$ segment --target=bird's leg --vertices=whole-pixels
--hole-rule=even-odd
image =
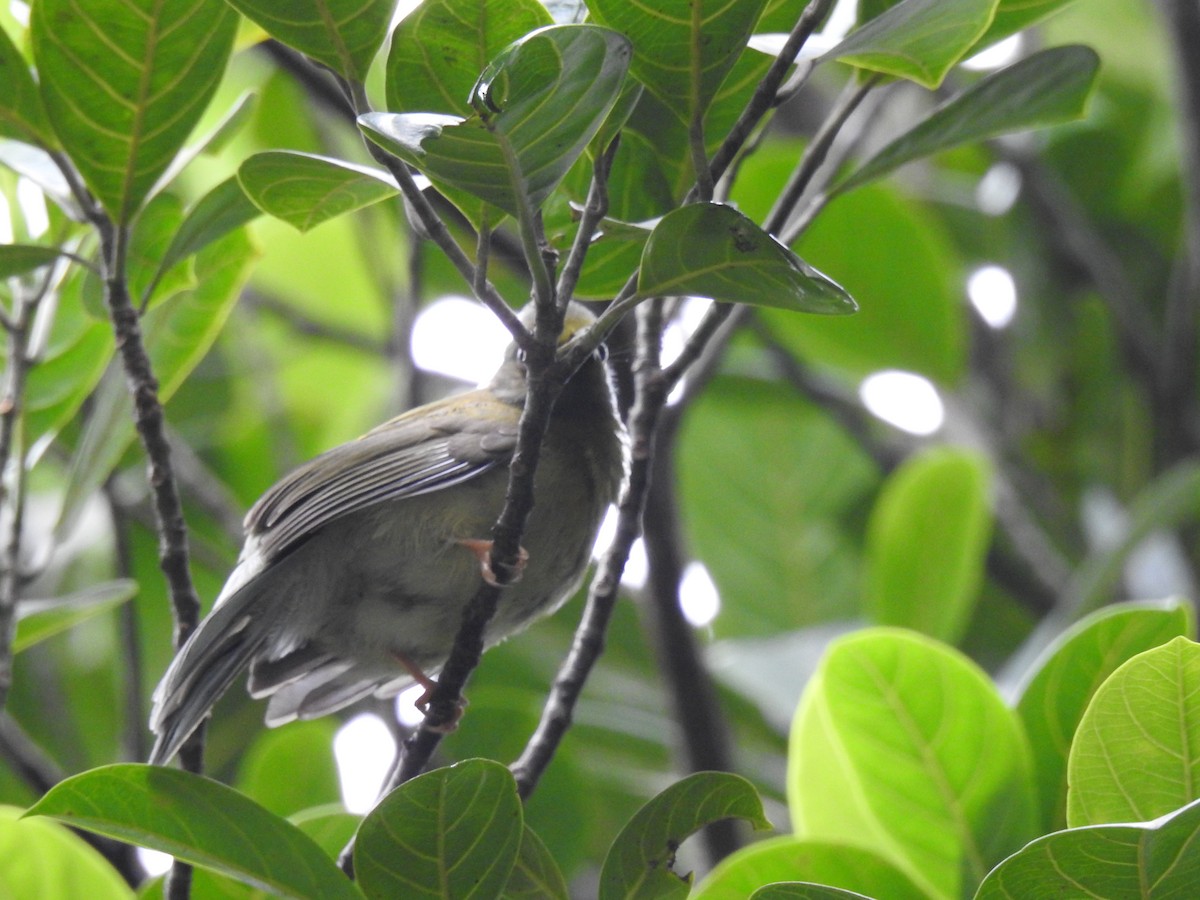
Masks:
[[[455,542],[469,550],[480,562],[482,576],[485,582],[494,587],[502,587],[491,567],[490,558],[493,541],[484,539],[460,539]],[[508,583],[514,583],[520,579],[528,559],[528,552],[521,546],[518,550],[518,558],[513,576]]]
[[[422,694],[414,701],[414,706],[424,714],[432,699],[433,693],[437,686],[437,682],[424,673],[419,667],[403,654],[397,651],[393,651],[392,655],[410,675],[418,685],[424,689]],[[430,729],[443,733],[449,733],[455,731],[467,702],[466,697],[460,697],[454,715],[450,721]]]

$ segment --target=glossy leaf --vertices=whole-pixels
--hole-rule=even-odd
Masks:
[[[385,37],[395,0],[290,0],[285,5],[272,0],[230,0],[231,5],[262,27],[271,36],[322,63],[349,79],[361,82],[365,80],[369,67]]]
[[[395,196],[399,191],[393,179],[386,172],[325,157],[288,151],[267,151],[255,154],[244,161],[238,169],[238,180],[245,193],[260,210],[287,222],[304,232],[334,217]]]
[[[68,900],[85,896],[90,900],[133,900],[134,894],[119,874],[99,853],[79,836],[55,822],[23,818],[21,810],[10,806],[0,806],[0,884],[5,896],[12,898],[38,898],[42,900]]]
[[[751,895],[750,900],[873,900],[871,898],[859,893],[819,884],[795,882],[768,885],[756,891]]]
[[[715,203],[698,203],[685,206],[665,215],[650,235],[643,252],[637,291],[643,296],[672,295],[696,295],[724,301],[824,314],[850,314],[858,309],[853,299],[838,284],[817,271],[731,206]]]
[[[45,113],[37,86],[30,72],[29,64],[14,44],[7,31],[0,26],[0,85],[4,85],[4,90],[0,92],[0,134],[31,140],[35,143],[48,148],[54,148],[56,142]]]
[[[29,814],[53,817],[71,826],[165,852],[191,863],[210,868],[267,891],[294,897],[361,898],[362,894],[312,841],[294,826],[235,791],[210,779],[173,769],[135,764],[121,764],[90,770],[59,783],[32,807]]]
[[[1017,708],[1033,750],[1042,814],[1042,830],[1048,831],[1066,827],[1067,762],[1071,743],[1084,712],[1097,689],[1120,665],[1135,655],[1158,646],[1177,636],[1194,635],[1195,617],[1191,604],[1174,599],[1155,602],[1127,603],[1107,607],[1078,622],[1049,647],[1021,690]]]
[[[157,179],[165,171],[205,109],[223,73],[232,45],[238,16],[221,0],[95,0],[83,8],[70,0],[46,0],[33,5],[31,30],[41,89],[48,116],[65,149],[92,191],[117,222],[129,222]]]
[[[18,624],[12,652],[19,653],[40,642],[65,631],[84,621],[110,611],[134,596],[138,590],[138,583],[129,578],[93,585],[74,593],[48,600],[22,600],[18,606]]]
[[[502,900],[569,900],[570,895],[563,875],[548,848],[527,824],[523,831],[520,847],[512,872],[501,896]]]
[[[758,829],[770,828],[763,812],[761,799],[753,786],[740,776],[719,772],[700,772],[680,780],[645,804],[621,831],[609,851],[601,871],[599,893],[600,900],[638,900],[642,898],[687,897],[691,876],[674,873],[675,852],[686,838],[706,825],[728,818],[744,819]]]
[[[718,0],[670,0],[653,4],[629,3],[622,0],[590,0],[588,7],[599,21],[627,35],[634,46],[633,74],[668,107],[681,123],[690,123],[695,115],[703,115],[732,67],[736,63],[765,4],[763,0],[729,3]]]
[[[1099,69],[1099,58],[1091,48],[1075,45],[1044,50],[983,79],[944,103],[913,128],[890,143],[833,189],[833,194],[842,193],[881,177],[908,162],[963,144],[987,139],[1010,132],[1047,126],[1082,117]]]
[[[521,195],[536,209],[562,179],[603,122],[620,91],[631,50],[625,38],[606,28],[583,26],[553,26],[536,31],[510,47],[483,73],[475,88],[477,114],[469,118],[429,114],[369,113],[359,118],[360,126],[370,139],[421,170],[434,181],[468,193],[517,217]]]
[[[479,898],[499,895],[515,864],[523,832],[523,815],[514,780],[506,767],[491,760],[473,759],[423,774],[391,792],[363,822],[358,835],[354,857],[356,877],[368,898]]]
[[[977,453],[949,448],[935,448],[909,458],[885,483],[868,522],[865,608],[875,623],[910,628],[951,644],[958,641],[967,628],[980,587],[991,534],[990,490],[991,476],[988,460]]]
[[[62,252],[53,247],[23,244],[0,244],[0,278],[7,278],[26,274],[51,263],[60,258]]]
[[[1032,897],[1066,897],[1139,898],[1143,900],[1188,900],[1200,882],[1200,802],[1194,802],[1181,810],[1144,824],[1103,825],[1065,830],[1040,837],[1009,858],[989,874],[975,896],[975,900],[1025,900]]]
[[[836,59],[864,69],[911,80],[931,89],[939,86],[950,68],[969,51],[991,23],[998,0],[960,0],[950,5],[941,0],[903,0],[851,33],[822,59]]]
[[[695,888],[688,900],[743,900],[761,886],[771,882],[800,881],[813,882],[888,900],[928,900],[929,895],[922,891],[902,872],[870,849],[851,844],[800,839],[792,836],[779,836],[746,846],[720,862]]]
[[[1068,761],[1067,822],[1072,827],[1116,822],[1145,821],[1162,815],[1200,798],[1200,645],[1178,636],[1165,645],[1141,653],[1124,663],[1097,689],[1079,723]]]
[[[473,113],[469,98],[479,74],[507,46],[537,28],[550,25],[553,21],[543,5],[535,0],[426,0],[404,18],[392,34],[387,62],[386,91],[387,110],[391,112],[436,112],[468,117]],[[430,47],[436,47],[436,53],[429,53]]]
[[[794,719],[789,746],[788,797],[796,835],[813,839],[848,842],[874,848],[934,897],[959,896],[982,879],[990,868],[1033,836],[1036,809],[1027,743],[1014,714],[1004,704],[988,677],[966,657],[923,636],[895,629],[868,629],[838,640],[831,646],[806,689]]]

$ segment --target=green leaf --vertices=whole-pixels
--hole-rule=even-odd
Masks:
[[[695,888],[688,900],[744,900],[763,884],[800,879],[889,900],[929,900],[928,894],[918,888],[905,874],[871,850],[849,844],[806,840],[790,836],[780,836],[755,843],[741,849],[720,862]]]
[[[1017,707],[1033,750],[1042,814],[1043,832],[1066,827],[1067,762],[1072,740],[1085,709],[1099,686],[1124,662],[1139,653],[1161,645],[1176,636],[1193,634],[1195,626],[1193,608],[1189,602],[1176,599],[1152,602],[1118,604],[1093,613],[1064,632],[1046,651],[1021,691]]]
[[[1000,0],[996,13],[991,24],[979,40],[973,51],[983,49],[1038,22],[1074,1],[1072,0]]]
[[[1181,636],[1126,661],[1097,689],[1079,723],[1068,761],[1067,822],[1071,826],[1150,820],[1200,798],[1200,677],[1200,645]]]
[[[251,745],[241,762],[237,787],[249,797],[276,814],[289,815],[317,804],[332,804],[340,802],[339,780],[333,753],[333,741],[339,725],[332,717],[319,720],[293,722],[284,727],[262,732]],[[281,778],[279,774],[287,772],[289,777]]]
[[[987,458],[974,452],[940,446],[910,457],[887,480],[872,512],[867,531],[867,568],[864,606],[875,623],[910,628],[949,643],[956,643],[966,631],[980,588],[991,532],[990,490],[991,474]]]
[[[204,111],[219,82],[232,47],[238,17],[220,0],[91,0],[84,11],[72,0],[46,0],[34,4],[31,29],[42,95],[50,121],[85,182],[117,222],[129,223],[158,177],[164,173]]]
[[[1041,127],[1082,118],[1099,69],[1099,58],[1091,48],[1074,45],[1043,50],[984,78],[940,106],[913,128],[890,143],[832,190],[832,195],[846,192],[880,177],[911,161],[966,143],[988,139],[1009,132]]]
[[[271,36],[322,63],[350,80],[362,82],[385,37],[395,0],[290,0],[285,5],[273,0],[230,0],[231,5],[262,27]]]
[[[480,76],[472,101],[478,112],[469,119],[433,114],[368,113],[358,119],[368,138],[421,170],[437,184],[465,191],[515,216],[519,214],[518,196],[524,196],[533,207],[538,208],[568,171],[604,121],[620,91],[631,52],[627,40],[618,33],[598,26],[578,25],[541,28],[512,45]]]
[[[77,828],[169,853],[184,861],[218,871],[259,888],[288,897],[359,898],[363,896],[314,842],[292,825],[225,785],[187,772],[155,766],[122,763],[90,770],[60,782],[37,802],[27,814],[49,816]]]
[[[334,217],[395,196],[399,191],[391,176],[383,171],[317,155],[287,151],[267,151],[251,155],[238,169],[238,179],[244,192],[260,210],[285,221],[304,232]]]
[[[512,872],[501,896],[502,900],[569,900],[570,896],[565,879],[549,850],[539,837],[529,826],[525,825],[518,854]]]
[[[1038,838],[993,870],[982,884],[974,900],[1023,900],[1034,897],[1138,898],[1142,900],[1185,900],[1193,895],[1200,880],[1200,853],[1195,852],[1200,838],[1200,801],[1162,818],[1145,824],[1094,826],[1061,831]]]
[[[860,68],[911,80],[931,89],[938,87],[949,70],[970,50],[992,21],[998,0],[960,0],[949,5],[942,0],[903,0],[851,33],[821,59],[837,59]]]
[[[750,900],[873,900],[871,898],[859,893],[819,884],[795,882],[767,885],[751,894]]]
[[[619,833],[608,853],[601,870],[599,900],[687,897],[691,876],[680,876],[673,871],[676,850],[686,838],[704,826],[723,819],[736,818],[748,821],[758,830],[769,828],[770,824],[763,812],[761,799],[752,784],[739,776],[721,772],[700,772],[680,780],[645,804]]]
[[[473,113],[469,98],[479,74],[506,47],[528,33],[553,22],[545,7],[536,0],[426,0],[402,20],[392,34],[386,69],[386,103],[389,112],[436,112],[468,117]]]
[[[643,251],[637,291],[643,296],[670,295],[697,295],[717,300],[822,314],[849,314],[858,309],[853,299],[840,286],[809,265],[735,209],[719,203],[695,203],[670,212],[655,227]]]
[[[58,248],[24,244],[0,244],[0,279],[23,275],[50,264],[63,256],[63,251]]]
[[[112,610],[134,596],[138,590],[138,583],[131,579],[120,579],[111,582],[96,584],[82,590],[49,600],[30,599],[21,601],[18,607],[18,624],[13,646],[13,653],[19,653],[40,642],[65,631],[82,622]]]
[[[677,119],[686,125],[698,114],[704,114],[731,69],[738,60],[764,5],[764,0],[730,3],[719,0],[669,0],[653,4],[625,2],[621,0],[590,0],[588,7],[598,21],[627,35],[633,44],[634,56],[631,67],[634,75],[669,108]]]
[[[29,65],[4,28],[0,27],[0,85],[4,85],[4,90],[0,92],[0,135],[10,135],[20,138],[32,138],[34,143],[47,148],[56,147],[56,141],[48,123],[37,86],[30,72]]]
[[[80,837],[55,822],[22,819],[22,810],[9,806],[0,806],[0,883],[6,896],[13,898],[40,898],[44,900],[86,897],[90,900],[133,900],[134,894],[116,870],[92,847]]]
[[[391,792],[362,823],[354,852],[355,873],[363,890],[369,898],[480,898],[500,895],[517,858],[523,830],[522,808],[513,778],[506,767],[491,760],[473,759],[423,774]]]
[[[926,637],[900,630],[873,628],[834,641],[807,686],[793,722],[789,746],[788,799],[797,836],[869,846],[895,864],[932,897],[957,897],[969,891],[996,863],[1034,835],[1035,803],[1027,743],[1014,714],[1006,707],[988,677],[965,656]]]

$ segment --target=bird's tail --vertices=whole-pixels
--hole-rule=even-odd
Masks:
[[[166,765],[187,739],[210,713],[213,706],[250,662],[265,640],[267,629],[248,612],[256,592],[251,584],[219,603],[200,624],[177,654],[154,692],[150,726],[157,738],[149,759],[150,764]]]

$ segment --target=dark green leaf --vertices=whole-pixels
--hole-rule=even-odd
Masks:
[[[0,278],[5,278],[22,275],[52,263],[61,257],[63,252],[56,248],[37,245],[15,244],[0,244]]]
[[[569,900],[569,892],[561,871],[547,847],[527,824],[524,828],[519,852],[512,872],[501,896],[502,900]]]
[[[1049,647],[1023,687],[1017,707],[1033,749],[1042,813],[1042,830],[1049,831],[1066,827],[1067,761],[1071,743],[1082,715],[1095,691],[1121,664],[1137,654],[1161,645],[1176,636],[1193,634],[1195,625],[1192,605],[1179,599],[1156,602],[1118,604],[1096,612],[1074,625]]]
[[[45,0],[34,5],[31,27],[42,95],[51,123],[88,186],[117,222],[129,222],[157,179],[163,174],[203,112],[222,76],[236,29],[237,15],[221,0],[91,0],[84,12],[71,0]]]
[[[888,173],[907,162],[965,143],[983,140],[1009,132],[1041,127],[1080,118],[1093,88],[1099,65],[1098,55],[1088,47],[1075,45],[1044,50],[981,80],[939,107],[918,125],[890,143],[850,176],[834,188],[833,194],[843,193]]]
[[[388,112],[438,112],[467,117],[472,114],[469,98],[479,74],[507,46],[533,30],[553,23],[544,6],[535,0],[426,0],[401,21],[392,35],[387,64],[386,96]]]
[[[606,858],[601,872],[599,894],[600,900],[631,900],[687,896],[691,877],[678,875],[673,870],[676,850],[686,838],[704,826],[723,819],[736,818],[748,821],[758,830],[769,828],[770,824],[763,813],[762,802],[754,786],[740,776],[719,772],[700,772],[687,777],[671,786],[644,805],[617,836]]]
[[[258,24],[271,36],[322,63],[349,79],[362,82],[385,36],[395,4],[394,0],[290,0],[285,5],[273,0],[230,0],[231,5]]]
[[[138,583],[130,578],[94,585],[74,593],[48,600],[31,599],[21,601],[18,607],[18,624],[13,646],[13,653],[19,653],[39,642],[67,630],[84,621],[107,612],[133,597],[138,591]]]
[[[48,148],[56,147],[56,142],[47,120],[37,86],[32,77],[28,63],[14,44],[5,29],[0,26],[0,85],[5,86],[0,93],[0,135],[10,135],[20,138],[32,138],[33,142]]]
[[[643,253],[637,291],[643,296],[670,295],[695,295],[719,300],[823,314],[844,314],[856,311],[856,303],[840,286],[817,271],[731,206],[714,203],[698,203],[685,206],[666,215],[653,230]]]
[[[42,900],[67,900],[85,897],[89,900],[133,900],[134,894],[116,870],[92,847],[76,834],[54,822],[21,818],[22,811],[12,806],[0,806],[0,880],[5,896],[12,898],[38,898]]]
[[[1071,827],[1130,821],[1148,821],[1200,798],[1200,645],[1180,636],[1159,647],[1143,652],[1124,663],[1097,689],[1079,723],[1068,759],[1067,821]]]
[[[399,191],[390,175],[385,172],[325,157],[288,151],[268,151],[255,154],[242,163],[238,171],[238,179],[246,195],[263,211],[287,222],[301,231],[306,231],[334,217],[395,196]]]
[[[1027,742],[1014,713],[1006,707],[988,676],[965,656],[926,637],[894,628],[858,631],[833,643],[805,690],[793,724],[789,746],[788,799],[798,836],[865,843],[898,867],[931,896],[961,896],[981,880],[990,868],[1034,836],[1036,804]]]
[[[821,59],[836,59],[864,69],[912,80],[931,89],[939,86],[950,68],[972,48],[991,22],[998,0],[960,0],[949,5],[942,0],[902,0],[851,33]]]
[[[398,897],[449,900],[498,896],[508,879],[518,855],[523,828],[522,808],[512,776],[506,767],[491,760],[472,759],[419,776],[391,792],[362,823],[355,848],[355,872],[367,897],[385,900]]]
[[[30,809],[29,814],[50,816],[75,827],[169,853],[188,862],[215,870],[244,882],[284,896],[303,898],[362,898],[361,894],[314,842],[295,827],[239,793],[213,780],[177,770],[136,764],[121,764],[90,770],[59,783]]]
[[[1142,900],[1185,900],[1192,897],[1200,880],[1200,853],[1195,851],[1200,839],[1200,802],[1195,802],[1172,814],[1145,824],[1105,825],[1066,830],[1040,837],[1009,858],[987,876],[974,900],[1027,900],[1034,897],[1138,898]]]
[[[553,26],[537,31],[508,48],[481,77],[476,87],[476,106],[484,112],[467,119],[444,115],[370,113],[358,119],[368,138],[425,172],[434,182],[465,191],[515,216],[519,213],[518,196],[523,195],[535,209],[546,199],[602,124],[619,93],[630,54],[628,42],[616,32],[595,26]]]
[[[977,453],[949,448],[934,448],[909,458],[885,483],[868,523],[865,609],[876,623],[910,628],[951,644],[957,642],[966,630],[979,590],[991,534],[990,491],[990,467],[986,458]]]

